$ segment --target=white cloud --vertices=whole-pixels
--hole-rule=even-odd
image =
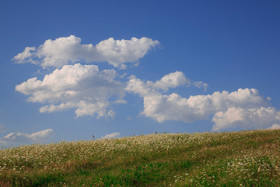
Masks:
[[[191,81],[185,77],[184,73],[179,71],[177,71],[173,73],[170,73],[164,76],[158,81],[157,81],[154,83],[150,81],[147,82],[147,85],[153,88],[160,89],[164,91],[166,91],[170,88],[175,88],[179,86],[186,85],[186,84],[189,85],[191,84]]]
[[[24,63],[28,62],[35,63],[35,62],[32,58],[33,55],[34,57],[34,51],[36,51],[36,48],[34,47],[26,47],[23,52],[16,55],[13,59],[19,63]]]
[[[126,104],[127,102],[127,101],[123,99],[119,99],[119,100],[114,101],[114,103],[119,104]]]
[[[102,41],[96,45],[96,48],[101,57],[101,61],[107,61],[111,64],[115,66],[118,66],[123,63],[128,62],[136,62],[145,55],[148,51],[149,50],[159,44],[158,40],[153,40],[149,38],[143,37],[139,39],[138,39],[134,37],[130,39],[132,40],[115,40],[112,38]]]
[[[47,129],[45,130],[39,131],[31,134],[21,133],[20,132],[16,133],[11,133],[7,135],[2,139],[2,143],[5,142],[6,144],[11,143],[18,143],[22,144],[27,143],[40,143],[45,141],[53,135],[53,130],[51,129]]]
[[[270,127],[272,125],[277,122],[280,122],[280,111],[277,111],[275,108],[271,107],[248,108],[247,108],[232,107],[224,111],[217,112],[214,116],[212,120],[215,123],[213,127],[213,131],[219,131],[225,129],[236,128],[249,129],[256,128],[261,129]],[[274,124],[273,128],[277,127]]]
[[[58,68],[40,80],[36,77],[31,78],[24,82],[16,86],[16,91],[20,92],[28,96],[28,101],[44,104],[40,109],[40,112],[45,113],[60,111],[68,109],[75,109],[76,117],[86,116],[107,117],[114,117],[115,113],[111,108],[111,104],[124,104],[127,102],[123,99],[127,91],[137,94],[143,98],[144,107],[142,114],[159,122],[170,120],[183,121],[187,123],[197,120],[212,118],[214,123],[212,131],[217,131],[226,129],[237,128],[247,129],[254,128],[279,128],[280,112],[276,109],[268,106],[269,97],[265,98],[258,94],[258,90],[246,88],[231,92],[225,91],[219,91],[206,95],[195,95],[185,98],[175,93],[167,94],[170,89],[180,86],[193,86],[207,90],[208,84],[201,81],[192,81],[185,76],[183,72],[179,71],[167,74],[157,81],[143,81],[133,76],[128,77],[127,85],[120,81],[127,77],[127,73],[124,73],[117,78],[117,73],[114,69],[101,70],[95,65],[82,65],[76,62],[94,63],[92,62],[107,62],[115,67],[122,69],[126,68],[127,63],[134,63],[135,67],[139,64],[139,60],[147,54],[149,50],[158,45],[159,41],[144,37],[138,39],[133,37],[129,40],[116,40],[112,38],[102,41],[95,45],[91,44],[82,44],[81,39],[72,35],[68,37],[61,37],[54,40],[49,39],[37,48],[35,47],[26,47],[23,52],[16,55],[13,59],[19,63],[31,63],[39,65],[43,67],[54,67]],[[33,136],[20,133],[11,133],[4,138],[9,139],[22,139]],[[119,136],[119,133],[112,133],[103,138]]]
[[[196,87],[205,89],[203,90],[206,91],[208,87],[208,84],[201,81],[196,81],[198,82],[193,82],[193,85]]]
[[[215,92],[210,95],[199,95],[191,96],[188,98],[184,98],[176,93],[172,93],[168,95],[164,95],[158,90],[153,89],[154,83],[147,81],[146,83],[134,77],[130,77],[127,87],[127,91],[135,93],[143,97],[144,103],[144,109],[142,114],[155,120],[159,122],[163,122],[169,120],[183,121],[187,123],[197,120],[206,119],[220,111],[225,112],[228,108],[235,107],[243,108],[245,109],[255,107],[255,108],[262,107],[267,105],[267,101],[263,97],[259,95],[258,90],[254,89],[238,89],[237,91],[231,92],[224,91],[220,92]]]
[[[176,72],[168,74],[164,76],[159,80],[155,82],[150,81],[144,82],[134,76],[129,77],[129,81],[126,88],[127,91],[136,93],[142,96],[142,97],[145,96],[150,95],[148,96],[154,95],[158,95],[159,91],[163,91],[165,92],[169,90],[169,88],[174,88],[179,86],[188,85],[190,84],[190,80],[186,78],[184,74],[182,72],[176,71]]]
[[[118,132],[113,132],[115,133],[108,134],[101,138],[104,139],[110,139],[115,138],[120,136],[120,133]]]
[[[110,105],[110,100],[113,96],[117,97],[116,100],[121,100],[124,95],[124,84],[116,80],[116,70],[104,70],[100,71],[96,65],[82,65],[78,63],[74,65],[66,65],[59,69],[54,70],[51,74],[45,75],[44,80],[39,80],[35,77],[31,78],[24,82],[16,86],[16,91],[17,91],[29,96],[28,101],[33,102],[41,103],[46,105],[40,108],[40,112],[46,112],[48,113],[73,108],[75,108],[76,117],[96,114],[99,119],[99,117],[114,116],[112,111],[108,113],[107,109]]]
[[[131,76],[129,77],[129,81],[126,89],[127,91],[136,93],[142,96],[146,96],[157,95],[161,92],[166,92],[171,88],[175,88],[181,86],[190,86],[192,85],[196,87],[207,89],[208,85],[202,81],[194,82],[187,78],[186,77],[183,72],[179,71],[175,71],[177,72],[170,73],[164,76],[159,80],[155,82],[149,81],[145,82],[141,80],[136,78],[135,76]]]
[[[38,64],[44,67],[52,66],[55,67],[61,67],[67,64],[73,64],[77,62],[108,62],[116,67],[125,68],[124,63],[131,62],[138,63],[138,60],[146,55],[149,50],[159,44],[158,40],[153,40],[149,38],[143,37],[138,39],[134,37],[129,40],[115,40],[114,38],[110,38],[106,40],[100,42],[95,46],[92,44],[81,44],[81,39],[73,35],[68,36],[70,37],[61,37],[54,40],[48,39],[41,45],[37,49],[34,47],[26,47],[24,51],[20,53],[13,58],[16,62],[21,63],[25,63],[29,62]]]
[[[274,124],[270,127],[266,129],[276,130],[274,129],[280,129],[280,124]]]

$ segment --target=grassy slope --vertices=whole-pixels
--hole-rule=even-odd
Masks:
[[[57,144],[24,146],[0,151],[0,186],[15,186],[60,185],[75,186],[79,185],[94,186],[133,186],[165,186],[169,185],[176,186],[193,185],[197,186],[214,185],[219,185],[234,186],[238,184],[275,185],[280,183],[280,130],[264,130],[262,131],[247,131],[228,133],[171,134],[161,134],[121,138],[110,140],[83,141],[73,142],[62,142]]]

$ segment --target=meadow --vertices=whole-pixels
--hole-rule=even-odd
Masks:
[[[255,131],[243,131],[237,132],[215,133],[173,134],[157,134],[109,139],[86,141],[66,142],[44,145],[30,145],[4,149],[0,151],[0,186],[276,186],[280,184],[280,130],[257,130]]]

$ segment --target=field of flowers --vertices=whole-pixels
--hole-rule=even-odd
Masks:
[[[158,134],[99,140],[70,142],[63,142],[55,144],[22,146],[15,148],[9,148],[0,151],[0,186],[122,186],[274,186],[280,184],[280,130],[260,130],[256,131],[246,131],[226,133],[168,134]]]

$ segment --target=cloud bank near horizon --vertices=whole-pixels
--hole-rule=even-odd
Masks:
[[[136,94],[143,98],[144,110],[142,111],[142,115],[153,119],[160,123],[167,121],[182,121],[188,123],[198,120],[208,119],[213,116],[212,120],[214,123],[212,130],[217,131],[240,127],[241,129],[260,128],[267,128],[276,123],[280,123],[280,112],[272,107],[268,107],[269,103],[269,99],[262,98],[257,89],[239,89],[233,92],[224,91],[220,92],[219,91],[206,95],[195,95],[185,98],[175,93],[167,94],[163,94],[162,91],[154,89],[157,82],[149,81],[145,82],[135,77],[130,77],[126,90]],[[173,80],[169,82],[175,82],[178,84],[173,84],[174,87],[186,82],[179,77],[178,72],[176,77],[174,73],[167,76]],[[168,85],[163,86],[163,88],[167,89]]]
[[[118,69],[126,67],[126,63],[132,62],[137,63],[138,60],[146,55],[148,51],[159,44],[158,40],[154,40],[144,37],[139,39],[135,38],[131,38],[131,40],[115,40],[112,38],[102,41],[95,46],[91,44],[81,44],[81,39],[72,35],[68,37],[63,37],[53,40],[46,40],[39,48],[31,47],[26,47],[24,51],[13,58],[19,63],[26,63],[28,62],[40,65],[43,68],[51,66],[57,68],[41,80],[36,77],[31,78],[24,82],[16,86],[15,90],[27,96],[29,102],[44,104],[40,109],[40,112],[45,113],[55,112],[73,108],[77,117],[88,116],[94,116],[98,118],[105,117],[114,117],[115,113],[112,106],[116,104],[126,104],[125,97],[129,92],[137,95],[143,99],[143,111],[140,113],[145,117],[153,119],[159,123],[167,121],[182,121],[186,123],[190,123],[197,120],[212,120],[213,124],[212,131],[218,131],[230,129],[276,128],[280,121],[280,111],[270,106],[269,99],[260,95],[258,90],[253,88],[240,88],[233,92],[223,91],[217,91],[211,94],[199,95],[192,95],[188,97],[184,97],[170,90],[180,87],[196,87],[206,91],[208,87],[207,83],[200,81],[193,81],[185,76],[184,72],[178,71],[167,74],[157,81],[144,81],[133,75],[123,77],[118,74]],[[80,64],[81,61],[89,63],[100,62],[105,61],[117,68],[100,70],[96,64],[86,65]]]
[[[47,129],[40,131],[29,134],[25,133],[17,132],[10,133],[3,137],[2,140],[0,138],[0,143],[5,145],[6,144],[16,143],[17,144],[34,143],[42,143],[49,139],[50,137],[54,135],[53,129]]]

